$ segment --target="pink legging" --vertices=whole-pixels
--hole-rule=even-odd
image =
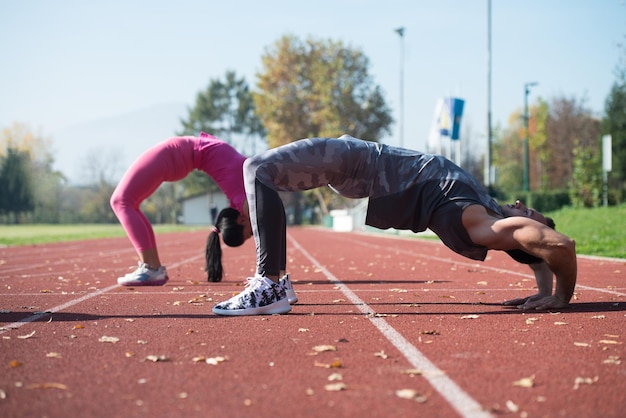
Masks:
[[[148,219],[139,209],[141,203],[156,191],[163,181],[176,181],[182,179],[193,170],[193,143],[187,139],[176,137],[161,143],[149,149],[143,154],[130,166],[111,196],[110,203],[113,210],[137,252],[142,252],[149,249],[156,249],[156,241],[153,229]]]

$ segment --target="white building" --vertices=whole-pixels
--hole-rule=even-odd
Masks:
[[[207,193],[200,195],[188,197],[180,200],[182,208],[182,215],[180,222],[187,225],[213,225],[213,222],[211,214],[211,209],[214,205],[217,213],[224,208],[229,206],[229,202],[225,194],[218,190],[217,192]]]

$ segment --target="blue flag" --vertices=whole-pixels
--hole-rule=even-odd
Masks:
[[[449,137],[453,140],[458,140],[459,138],[461,120],[464,106],[464,100],[462,99],[450,97],[451,98],[445,98],[441,120],[441,134]]]

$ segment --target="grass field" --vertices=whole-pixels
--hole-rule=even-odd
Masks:
[[[557,230],[575,239],[577,246],[577,253],[582,254],[621,258],[626,259],[626,204],[616,207],[585,209],[577,209],[567,208],[547,214],[555,220]]]
[[[617,207],[586,209],[577,209],[567,208],[554,212],[546,214],[555,220],[557,230],[575,239],[577,243],[577,252],[581,254],[620,258],[626,259],[626,204]],[[29,245],[53,242],[125,236],[124,232],[120,225],[88,224],[77,224],[75,225],[0,225],[0,245]],[[176,225],[156,225],[155,230],[156,234],[178,231],[195,230],[207,227]]]
[[[120,224],[75,224],[67,225],[29,224],[27,225],[0,225],[0,245],[27,245],[66,241],[116,237],[125,236],[125,233]],[[172,225],[156,225],[154,228],[156,234],[169,232],[195,230],[201,228],[197,226]]]

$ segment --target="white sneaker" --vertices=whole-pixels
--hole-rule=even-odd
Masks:
[[[143,263],[139,263],[137,270],[117,279],[118,284],[125,286],[160,286],[165,284],[169,280],[165,266],[162,266],[155,270],[149,268],[147,264]]]
[[[281,279],[280,277],[279,283],[285,290],[287,297],[288,300],[291,305],[295,304],[298,302],[298,298],[294,290],[291,282],[289,277],[289,273],[286,273]]]
[[[285,290],[282,286],[265,277],[259,276],[253,278],[249,278],[247,287],[242,292],[226,301],[216,304],[213,309],[213,313],[220,315],[238,316],[253,315],[262,315],[281,314],[288,313],[291,309]]]

